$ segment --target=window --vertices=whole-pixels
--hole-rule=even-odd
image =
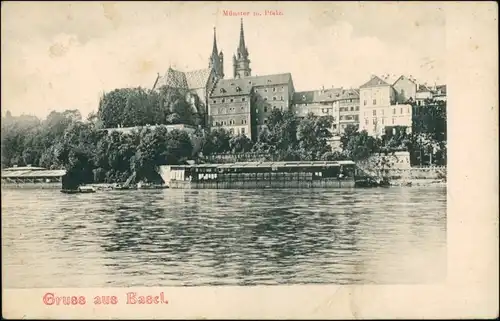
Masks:
[[[410,113],[410,109],[411,108],[407,107],[407,113]]]
[[[384,119],[383,117],[381,121],[382,125],[384,125]]]
[[[221,101],[223,104],[225,101],[225,99],[223,97]]]
[[[403,114],[403,108],[400,108],[400,113]]]
[[[376,105],[376,99],[373,99],[373,105]]]
[[[364,101],[364,105],[367,105],[367,101],[365,99]]]
[[[396,114],[396,108],[393,108],[393,114]]]
[[[392,124],[396,123],[395,122],[395,119],[393,117],[392,119]]]
[[[352,99],[348,99],[350,100],[348,101],[352,103],[353,100]],[[351,96],[351,93],[350,94]]]
[[[220,93],[224,93],[224,89],[222,88],[220,88]]]
[[[234,128],[230,128],[230,133],[233,134],[234,134]]]
[[[382,108],[381,113],[382,117],[384,114],[384,110]]]
[[[355,121],[359,121],[359,116],[358,115],[354,115],[354,119]]]
[[[268,92],[268,90],[269,89],[265,88],[265,92]]]
[[[359,106],[356,106],[355,109],[357,111],[359,111]]]
[[[241,134],[245,134],[245,128],[241,128]]]
[[[244,96],[242,99],[242,102],[245,102],[246,100],[246,98]]]
[[[276,92],[276,88],[273,88],[273,92]]]
[[[243,105],[241,108],[241,111],[245,111],[245,107]]]
[[[267,112],[268,110],[267,106],[264,107],[264,112]]]
[[[373,116],[376,116],[376,110],[373,110]]]
[[[283,95],[282,97],[281,95],[281,101],[285,100],[284,99]]]
[[[375,125],[377,123],[376,118],[373,118],[372,121],[373,124]]]
[[[269,99],[266,97],[264,97],[264,100],[267,101]]]
[[[267,118],[264,119],[264,124],[267,124]]]
[[[273,100],[276,100],[276,97],[274,95]]]
[[[233,102],[234,100],[235,99],[230,99],[230,102]]]
[[[241,123],[242,124],[244,124],[244,120],[242,118]]]
[[[350,107],[350,111],[354,111],[354,107]]]
[[[216,104],[218,102],[215,100],[213,100],[213,103]]]

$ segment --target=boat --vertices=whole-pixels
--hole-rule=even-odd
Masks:
[[[275,188],[353,188],[360,173],[355,162],[351,161],[292,161],[288,162],[243,162],[219,164],[173,165],[159,166],[159,173],[167,186],[174,189],[252,189]]]
[[[168,188],[168,186],[164,184],[159,184],[149,183],[139,182],[137,185],[137,189],[163,189]]]
[[[95,193],[96,191],[96,189],[94,187],[90,186],[80,186],[78,189],[79,192],[82,193]]]
[[[61,193],[69,194],[88,193],[95,193],[96,191],[96,189],[94,187],[90,186],[79,186],[78,188],[74,189],[63,189],[62,188]]]

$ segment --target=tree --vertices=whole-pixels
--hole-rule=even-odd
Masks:
[[[346,153],[352,160],[356,161],[365,160],[376,151],[377,147],[376,145],[376,141],[373,137],[369,136],[367,132],[364,130],[357,135],[351,137],[347,145]]]
[[[230,139],[229,144],[230,148],[233,153],[242,153],[249,152],[253,146],[251,139],[247,136],[243,134],[238,134],[240,135],[235,136]]]
[[[202,141],[201,148],[203,155],[208,155],[220,153],[225,153],[230,151],[230,141],[231,137],[230,133],[226,130],[222,128],[218,128],[207,132],[204,136]]]
[[[342,134],[340,139],[341,143],[341,146],[342,150],[346,150],[348,143],[351,138],[352,137],[357,135],[359,126],[358,125],[348,124],[345,128],[343,134]]]

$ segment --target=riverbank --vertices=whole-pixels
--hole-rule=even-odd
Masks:
[[[446,187],[447,183],[445,179],[397,179],[395,180],[391,180],[390,182],[390,186],[397,186],[401,187],[402,186],[407,187],[428,186],[439,186]]]

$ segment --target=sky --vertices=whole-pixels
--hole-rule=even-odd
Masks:
[[[1,18],[2,116],[8,109],[13,115],[28,114],[44,117],[54,110],[79,109],[84,116],[97,109],[100,94],[117,88],[141,86],[149,89],[153,86],[157,73],[164,74],[170,66],[183,71],[207,68],[213,40],[213,28],[216,28],[218,49],[224,53],[226,79],[232,76],[232,57],[238,45],[241,16],[224,16],[223,11],[250,12],[250,16],[244,17],[245,38],[253,75],[291,72],[296,91],[336,87],[358,87],[370,79],[371,75],[391,74],[412,76],[422,83],[445,83],[446,29],[445,13],[440,2],[378,2],[374,3],[340,2],[151,2],[2,2]],[[279,10],[283,15],[266,17],[264,10]],[[253,16],[253,12],[260,12],[262,16]]]

